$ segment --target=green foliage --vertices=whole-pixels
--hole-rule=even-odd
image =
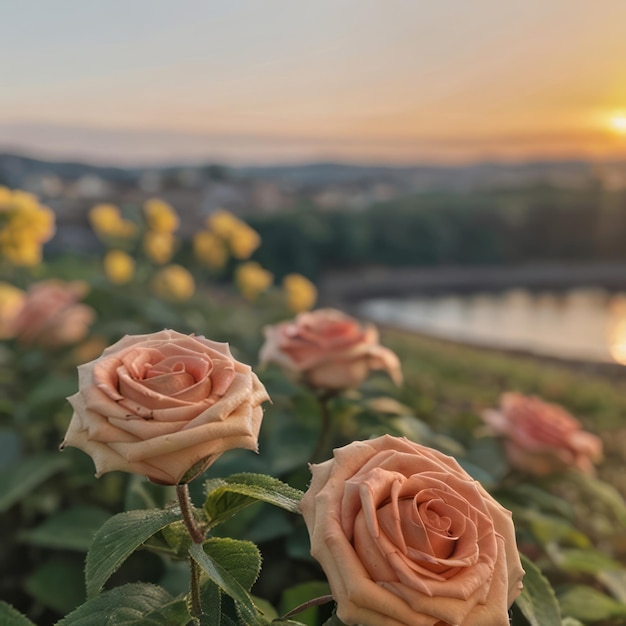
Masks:
[[[607,595],[591,587],[579,585],[569,587],[563,592],[559,594],[559,600],[564,614],[580,620],[585,623],[589,622],[594,623],[615,617],[626,618],[626,603],[620,602],[613,599]]]
[[[553,589],[548,581],[542,574],[539,568],[529,559],[522,555],[522,564],[525,571],[524,586],[521,594],[515,602],[531,626],[561,626],[561,612]]]
[[[93,626],[97,624],[104,626],[170,626],[174,624],[184,626],[190,621],[185,601],[181,599],[174,598],[166,591],[158,586],[142,583],[124,585],[107,591],[87,602],[58,622],[58,626]]]
[[[88,597],[92,597],[99,592],[110,577],[128,557],[135,550],[157,532],[168,525],[180,519],[181,515],[179,508],[131,511],[120,513],[110,519],[96,532],[90,549],[87,555],[85,572]]]
[[[10,605],[4,601],[0,601],[0,622],[5,626],[35,626],[33,622],[20,613]]]
[[[55,474],[59,472],[67,466],[66,460],[57,453],[42,453],[24,459],[16,464],[9,467],[0,473],[0,512],[5,511]]]
[[[294,513],[299,512],[298,505],[303,493],[299,490],[289,486],[277,479],[266,475],[242,473],[232,475],[223,479],[211,479],[204,483],[207,495],[204,505],[204,511],[207,517],[210,527],[219,524],[256,501],[266,502]]]
[[[193,543],[189,550],[192,559],[199,565],[209,578],[218,588],[236,601],[242,617],[250,623],[254,623],[257,618],[257,610],[248,590],[258,574],[261,558],[257,548],[252,543],[226,539],[216,539],[208,539],[203,545]],[[207,607],[207,612],[212,611],[211,607]]]

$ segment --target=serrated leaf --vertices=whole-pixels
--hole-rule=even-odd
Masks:
[[[111,516],[109,512],[95,507],[81,507],[77,506],[49,517],[35,529],[26,531],[19,534],[20,540],[31,544],[50,548],[72,550],[83,552],[87,552],[97,531]]]
[[[180,509],[176,508],[161,510],[143,510],[123,512],[112,517],[97,531],[87,555],[85,572],[88,597],[92,597],[100,591],[109,578],[129,556],[135,550],[154,534],[169,524],[181,519]]]
[[[569,588],[563,593],[559,595],[559,600],[563,613],[584,622],[593,622],[605,620],[615,617],[626,617],[626,603],[619,602],[611,598],[605,594],[588,586],[578,585]]]
[[[67,459],[57,453],[41,453],[23,460],[0,473],[0,512],[4,512],[14,504],[28,494],[53,475],[66,467]]]
[[[522,592],[515,602],[531,626],[561,626],[561,614],[554,590],[536,565],[525,556],[521,555],[522,565],[526,573],[523,580],[524,586]]]
[[[35,626],[35,624],[9,604],[0,600],[0,623],[4,626]]]
[[[304,493],[273,477],[261,474],[239,473],[223,479],[211,479],[205,483],[207,494],[204,506],[204,511],[212,527],[231,517],[239,511],[257,501],[262,501],[295,513],[299,512],[298,505]]]
[[[143,583],[134,583],[121,586],[104,592],[97,597],[91,599],[58,622],[56,626],[118,626],[170,626],[174,624],[184,626],[190,619],[184,599],[175,599],[164,589],[155,585]]]
[[[211,539],[201,544],[192,543],[189,551],[190,555],[212,581],[225,593],[235,600],[244,619],[254,623],[258,614],[251,597],[249,593],[235,577],[220,561],[220,557],[223,557],[225,562],[230,563],[231,554],[223,549],[225,539]],[[214,559],[214,553],[219,559]]]

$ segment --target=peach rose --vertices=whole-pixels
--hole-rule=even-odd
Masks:
[[[26,292],[26,296],[15,325],[15,333],[19,342],[25,345],[39,345],[46,348],[55,348],[76,343],[87,335],[89,328],[95,317],[95,313],[92,308],[78,301],[86,294],[88,288],[85,282],[79,281],[66,282],[52,279],[33,284]]]
[[[355,442],[335,450],[333,459],[311,467],[312,482],[300,505],[311,539],[311,553],[325,570],[337,607],[337,616],[345,623],[369,626],[508,626],[508,609],[521,591],[523,574],[510,512],[504,508],[461,468],[453,458],[405,439],[387,435],[368,441]]]
[[[152,481],[163,484],[187,482],[207,468],[226,450],[240,448],[255,450],[262,417],[262,403],[269,399],[267,392],[249,366],[235,360],[226,344],[209,340],[201,336],[185,335],[170,329],[147,335],[126,336],[105,350],[100,357],[79,367],[79,392],[67,399],[75,410],[61,448],[67,446],[78,447],[93,457],[97,476],[110,471],[119,470],[145,475]]]
[[[501,395],[499,410],[489,410],[484,412],[483,419],[499,435],[503,436],[507,458],[513,467],[536,475],[544,475],[574,467],[589,475],[594,472],[594,463],[602,459],[602,442],[598,437],[582,430],[580,422],[576,419],[561,406],[545,402],[537,397],[527,396],[514,392],[508,392]]]
[[[402,374],[399,360],[392,351],[380,345],[376,328],[371,325],[361,326],[357,320],[335,309],[320,309],[310,312],[302,312],[292,321],[265,327],[265,341],[260,353],[261,364],[274,362],[289,374],[315,388],[330,390],[340,390],[359,386],[373,370],[386,370],[397,385],[402,383]]]

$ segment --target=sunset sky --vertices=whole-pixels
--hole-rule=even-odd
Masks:
[[[235,164],[300,162],[324,160],[376,163],[458,162],[491,159],[524,160],[538,158],[626,158],[626,0],[250,0],[6,0],[0,21],[0,150],[14,149],[29,155],[125,164],[209,160]]]

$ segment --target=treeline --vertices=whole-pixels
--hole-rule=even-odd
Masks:
[[[324,212],[311,208],[247,220],[261,235],[263,244],[254,257],[279,277],[294,270],[315,279],[328,269],[349,268],[367,265],[408,266],[432,266],[450,264],[510,264],[532,261],[589,261],[626,260],[626,192],[610,192],[595,188],[579,191],[563,190],[540,186],[531,189],[468,194],[427,194],[375,206],[367,210]]]

